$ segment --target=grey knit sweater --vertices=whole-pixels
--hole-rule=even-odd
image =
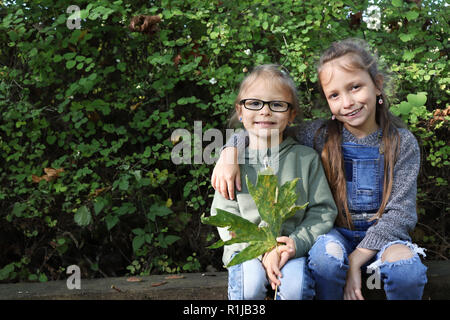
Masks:
[[[397,240],[404,240],[411,241],[409,234],[414,228],[417,222],[416,204],[417,182],[417,178],[420,166],[420,150],[417,141],[411,132],[406,129],[398,129],[400,136],[400,149],[399,156],[394,168],[394,178],[391,195],[384,212],[379,221],[368,229],[365,237],[357,247],[375,250],[381,250],[387,243]],[[320,154],[325,143],[326,129],[322,130],[317,136],[316,145],[314,145],[314,137],[324,122],[324,120],[318,120],[310,122],[305,122],[295,127],[291,127],[285,131],[286,135],[293,136],[301,144],[315,148]],[[368,146],[379,147],[380,142],[379,135],[381,129],[361,139],[358,139],[344,128],[343,131],[343,142],[355,143]],[[232,136],[224,147],[234,146],[238,147],[238,150],[248,145],[248,136],[246,131]]]

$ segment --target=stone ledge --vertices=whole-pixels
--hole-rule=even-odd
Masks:
[[[89,279],[81,279],[81,289],[76,289],[68,290],[66,280],[55,281],[51,281],[43,283],[27,283],[5,284],[0,284],[0,299],[15,300],[29,299],[62,300],[152,300],[222,300],[227,299],[227,272],[216,272],[214,273],[188,273],[182,274],[183,278],[179,279],[166,279],[167,275],[157,275],[138,277],[143,280],[139,282],[127,282],[128,277]],[[151,284],[158,284],[162,282],[166,283],[155,287]]]
[[[127,277],[92,279],[81,279],[81,289],[68,290],[65,280],[40,283],[30,283],[0,284],[0,300],[7,300],[135,300],[227,300],[227,272],[216,272],[214,273],[185,273],[181,279],[166,279],[167,275],[156,275],[143,277],[141,282],[128,282]],[[428,283],[424,290],[423,300],[430,300],[450,299],[450,260],[445,261],[429,261],[424,263],[428,266]],[[366,299],[385,299],[384,290],[366,290],[362,293]],[[166,282],[159,286],[151,286],[162,282]]]

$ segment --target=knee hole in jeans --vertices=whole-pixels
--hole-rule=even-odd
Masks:
[[[385,249],[387,250],[383,252],[381,259],[384,262],[395,262],[400,260],[404,260],[411,259],[414,255],[413,251],[407,246],[405,245],[399,244],[395,244]]]
[[[344,253],[342,248],[338,243],[331,241],[327,243],[325,247],[326,251],[326,253],[342,261],[344,258]]]

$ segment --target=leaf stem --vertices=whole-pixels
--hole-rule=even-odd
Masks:
[[[280,258],[280,254],[278,248],[279,248],[279,244],[277,241],[276,250],[278,257],[279,260]],[[276,285],[275,289],[274,300],[276,300],[278,288],[278,285]]]

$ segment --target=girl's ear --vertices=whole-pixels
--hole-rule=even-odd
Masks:
[[[384,79],[383,75],[379,74],[375,77],[375,85],[377,89],[376,95],[381,95],[383,87]]]
[[[290,123],[294,122],[295,118],[297,115],[297,110],[295,109],[291,109],[290,111],[289,122],[292,122]]]
[[[242,115],[242,106],[239,104],[235,104],[235,109],[238,116],[239,117],[243,116]]]

